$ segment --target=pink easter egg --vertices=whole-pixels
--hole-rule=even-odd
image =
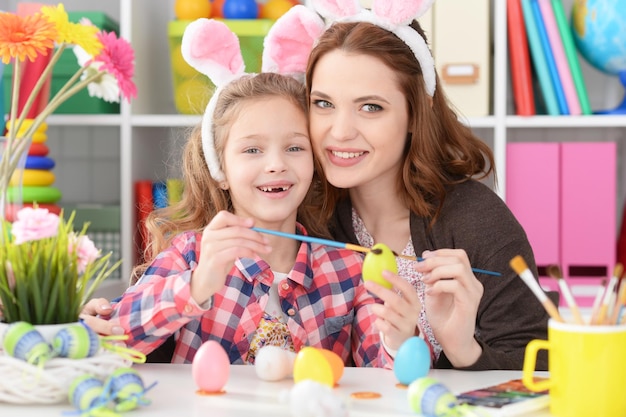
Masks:
[[[196,353],[192,363],[192,375],[195,382],[199,389],[199,393],[216,393],[221,392],[229,377],[230,367],[230,362],[227,354],[223,347],[216,341],[210,340],[201,345]]]

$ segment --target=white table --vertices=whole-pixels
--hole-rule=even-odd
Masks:
[[[277,382],[268,382],[258,379],[253,366],[237,365],[231,366],[230,376],[223,395],[213,396],[203,396],[196,393],[196,387],[192,377],[190,365],[154,364],[134,365],[140,373],[146,386],[157,380],[158,384],[147,393],[147,397],[151,400],[152,404],[123,414],[121,416],[180,417],[257,417],[263,416],[282,417],[292,417],[286,404],[279,401],[280,394],[293,387],[293,379],[287,379]],[[393,416],[417,416],[410,409],[406,396],[406,389],[396,387],[397,381],[393,372],[389,370],[370,368],[346,368],[344,374],[334,392],[349,401],[349,415],[354,417]],[[521,371],[484,371],[480,372],[445,370],[431,370],[429,375],[446,385],[455,394],[472,389],[484,387],[517,378],[521,378]],[[0,403],[0,417],[18,417],[62,416],[63,412],[74,411],[70,404],[26,406]],[[351,399],[350,394],[360,391],[370,391],[382,394],[380,399],[359,400]],[[532,413],[533,416],[550,416],[546,411]]]

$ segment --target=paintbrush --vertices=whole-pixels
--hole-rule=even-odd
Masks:
[[[518,255],[513,258],[510,262],[510,266],[514,270],[530,289],[541,303],[552,319],[559,322],[564,322],[558,311],[557,307],[555,305],[547,296],[539,284],[536,278],[528,267],[522,256]]]
[[[567,283],[562,274],[561,269],[558,265],[549,265],[547,268],[547,274],[553,278],[557,280],[560,289],[571,312],[574,318],[574,321],[578,324],[585,324],[581,314],[578,306],[573,296]]]
[[[626,286],[623,276],[620,278],[619,293],[616,299],[616,302],[613,309],[612,315],[609,322],[613,324],[619,324],[621,320],[625,315],[624,312],[626,308]]]
[[[596,324],[600,325],[605,323],[611,298],[614,291],[619,278],[622,276],[623,270],[623,266],[620,262],[614,267],[613,273],[606,286],[603,293],[602,300],[600,304],[596,314],[592,317],[591,324]]]
[[[349,243],[338,242],[336,241],[320,238],[289,233],[256,227],[252,227],[251,229],[261,233],[287,238],[310,243],[315,243],[333,247],[347,249],[359,252],[367,253],[372,250],[369,248]],[[392,250],[394,256],[413,261],[423,261],[424,258],[407,255],[399,254]],[[501,276],[501,273],[477,268],[472,268],[472,272],[496,276]]]

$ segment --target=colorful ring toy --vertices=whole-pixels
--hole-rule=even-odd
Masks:
[[[22,189],[22,201],[26,203],[54,203],[62,198],[62,193],[57,187],[33,186],[23,186]],[[15,202],[17,198],[17,187],[8,187],[7,200],[10,202]]]
[[[37,156],[27,156],[25,166],[26,169],[30,169],[49,170],[55,167],[55,161],[49,157]]]
[[[43,143],[32,143],[28,151],[28,155],[33,156],[45,156],[49,153],[49,149],[48,146]]]
[[[47,186],[53,184],[55,180],[55,174],[48,170],[24,169],[22,172],[22,186]],[[15,186],[18,182],[17,177],[15,172],[11,179],[10,184],[11,186]]]

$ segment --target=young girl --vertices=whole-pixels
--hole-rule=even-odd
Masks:
[[[484,178],[492,173],[494,163],[491,149],[461,123],[449,105],[439,83],[424,34],[415,20],[431,6],[432,0],[374,0],[370,10],[361,10],[356,0],[309,0],[330,26],[317,42],[310,57],[306,78],[310,101],[309,117],[311,140],[329,185],[325,191],[325,218],[331,221],[332,233],[337,240],[370,247],[374,243],[383,242],[399,253],[422,256],[426,261],[415,263],[398,259],[400,275],[413,284],[422,303],[419,331],[432,347],[434,366],[439,368],[486,369],[521,369],[526,345],[531,339],[546,339],[548,315],[528,288],[509,266],[509,260],[520,254],[537,275],[533,253],[523,230],[503,201],[487,187],[471,177]],[[501,277],[472,273],[472,266],[502,273]],[[545,356],[536,362],[545,370],[547,364]]]
[[[399,278],[394,282],[405,296],[400,308],[407,313],[402,317],[388,318],[396,323],[393,329],[374,329],[375,298],[361,280],[361,256],[353,252],[282,238],[265,236],[251,229],[252,225],[291,233],[327,235],[315,208],[319,198],[319,181],[314,181],[314,157],[308,134],[305,90],[301,83],[288,76],[272,73],[245,75],[233,52],[210,57],[227,63],[214,70],[215,62],[206,65],[207,57],[200,54],[212,47],[211,39],[225,48],[238,44],[222,23],[202,19],[189,25],[183,39],[183,54],[192,65],[209,73],[218,87],[207,108],[201,127],[192,133],[184,151],[183,162],[185,189],[183,199],[178,205],[155,213],[148,224],[152,239],[153,260],[137,269],[143,275],[113,306],[112,320],[116,320],[130,337],[128,346],[147,354],[175,334],[175,349],[171,362],[190,362],[203,341],[216,340],[223,346],[233,364],[252,363],[259,348],[269,344],[298,352],[303,346],[313,346],[334,350],[345,362],[363,366],[390,366],[390,358],[380,346],[379,330],[383,331],[391,350],[413,335],[419,303],[410,285]],[[373,289],[383,300],[393,293]],[[194,49],[193,42],[203,41],[203,48]],[[200,39],[204,33],[212,33],[210,39]]]

